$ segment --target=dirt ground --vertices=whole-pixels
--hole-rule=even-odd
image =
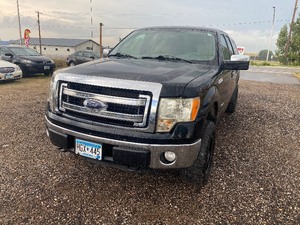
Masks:
[[[93,164],[73,154],[60,152],[48,140],[45,130],[44,110],[48,92],[49,78],[41,76],[35,76],[10,83],[0,84],[0,224],[10,225],[37,224],[152,224],[299,224],[300,214],[300,86],[241,81],[238,107],[234,115],[225,115],[217,126],[217,142],[212,175],[208,184],[203,188],[189,182],[183,182],[174,172],[158,172],[144,173],[126,172],[111,168]]]

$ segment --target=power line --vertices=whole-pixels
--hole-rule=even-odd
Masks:
[[[259,21],[245,22],[231,23],[225,24],[227,23],[221,24],[215,24],[203,25],[201,26],[208,27],[229,26],[235,26],[252,25],[261,24],[272,23],[271,19],[266,21]],[[56,25],[44,24],[43,27],[48,28],[61,28],[80,29],[90,29],[87,27],[83,26],[79,26],[61,25]],[[109,30],[130,30],[137,29],[140,27],[109,27],[109,26],[104,29]],[[289,22],[289,20],[287,19],[278,19],[273,22],[277,23],[284,22]],[[18,26],[16,25],[12,25],[8,26],[1,26],[0,28],[15,28]],[[38,25],[34,24],[22,24],[30,27],[35,27]]]

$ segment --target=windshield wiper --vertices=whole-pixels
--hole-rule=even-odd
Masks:
[[[123,54],[119,52],[118,53],[109,55],[109,57],[114,56],[120,58],[132,58],[137,59],[137,58],[131,55],[127,54]]]
[[[166,55],[160,55],[156,57],[147,56],[143,56],[142,59],[154,59],[161,60],[176,61],[181,61],[189,63],[195,63],[192,61],[188,60],[174,56]]]

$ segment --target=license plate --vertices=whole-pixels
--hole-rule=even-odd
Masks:
[[[13,74],[5,74],[5,79],[13,79]]]
[[[44,66],[44,70],[49,70],[50,68],[50,66]]]
[[[102,160],[102,145],[100,144],[91,142],[78,139],[76,139],[75,142],[75,153],[80,155],[86,157],[99,160]]]

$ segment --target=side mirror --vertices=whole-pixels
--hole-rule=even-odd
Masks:
[[[105,49],[103,49],[103,58],[106,58],[110,52],[112,50],[107,48]]]
[[[223,62],[223,69],[226,70],[248,70],[249,68],[250,61],[250,57],[246,55],[232,55],[230,60],[227,60]]]
[[[10,58],[13,58],[13,54],[9,53],[7,53],[3,56]]]

